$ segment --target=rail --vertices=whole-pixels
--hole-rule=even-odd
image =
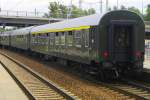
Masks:
[[[129,97],[133,99],[140,100],[150,100],[150,87],[137,82],[136,83],[132,81],[122,80],[124,81],[121,81],[113,83],[99,83],[102,84],[107,87],[111,89],[119,92],[120,93],[124,94]]]
[[[5,61],[0,61],[4,67],[17,82],[17,83],[21,84],[19,86],[23,87],[22,91],[23,89],[26,95],[27,93],[27,96],[31,99],[38,99],[38,98],[42,99],[42,97],[47,97],[51,96],[56,99],[58,98],[59,99],[63,99],[72,100],[79,99],[78,97],[71,93],[66,90],[63,89],[54,83],[48,80],[31,69],[27,66],[18,61],[7,55],[1,52],[0,51],[0,55],[6,59],[8,59],[8,61],[12,62],[20,67],[16,68],[13,65],[13,68],[9,67],[8,66]],[[23,79],[19,77],[23,76],[24,79]],[[19,74],[20,73],[24,73],[23,75]],[[48,94],[51,93],[53,94]],[[41,91],[40,89],[41,87]],[[51,99],[50,97],[49,99]]]

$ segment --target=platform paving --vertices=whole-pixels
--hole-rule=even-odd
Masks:
[[[150,69],[150,59],[146,59],[148,60],[145,60],[144,64],[144,68]]]
[[[0,63],[0,100],[28,100],[28,98],[27,97],[21,89],[16,83],[13,79],[7,72]]]

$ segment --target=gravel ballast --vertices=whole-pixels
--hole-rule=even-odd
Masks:
[[[124,100],[128,99],[128,97],[115,91],[111,90],[110,89],[97,84],[91,82],[83,79],[68,72],[66,72],[60,69],[61,70],[52,67],[56,65],[50,64],[49,65],[45,64],[41,61],[36,60],[30,57],[19,53],[13,52],[6,50],[0,50],[1,52],[5,52],[5,53],[28,66],[42,75],[48,79],[54,82],[62,87],[67,90],[68,90],[76,95],[80,98],[84,100]]]

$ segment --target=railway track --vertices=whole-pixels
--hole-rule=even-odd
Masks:
[[[59,100],[66,99],[72,100],[76,99],[80,99],[78,97],[74,96],[75,95],[69,93],[64,90],[63,89],[59,88],[53,84],[51,88],[51,82],[49,83],[46,79],[46,82],[45,83],[45,78],[44,78],[36,73],[23,64],[16,60],[12,58],[7,55],[2,54],[0,57],[3,56],[6,58],[3,60],[7,59],[19,66],[20,66],[18,70],[18,68],[14,68],[14,65],[11,69],[11,67],[7,68],[8,65],[6,66],[4,61],[1,61],[2,64],[9,73],[16,77],[15,80],[17,80],[17,83],[19,83],[22,85],[23,89],[30,99],[48,99],[50,98],[54,100],[55,99],[61,99]],[[125,95],[127,100],[150,100],[150,87],[149,83],[136,82],[127,80],[123,80],[122,82],[109,83],[105,83],[99,82],[100,84],[101,85],[114,91],[114,92],[118,92],[121,94]],[[29,73],[31,74],[31,76],[26,74]],[[21,70],[25,70],[25,72],[23,71]],[[20,78],[24,77],[23,78],[23,79]],[[43,82],[41,83],[40,83],[41,81]],[[64,91],[66,92],[64,93],[63,91]],[[20,75],[22,74],[23,76]],[[42,77],[42,79],[40,78]],[[49,85],[50,83],[50,87]],[[56,87],[56,91],[55,89]],[[35,78],[32,78],[33,77]],[[44,83],[43,81],[44,80]],[[46,87],[45,85],[46,84]]]
[[[142,83],[132,81],[126,80],[124,80],[120,82],[110,83],[111,84],[105,83],[106,84],[102,83],[104,86],[105,84],[105,86],[110,88],[111,89],[119,92],[126,95],[127,96],[133,98],[131,99],[142,100],[150,100],[150,85],[149,85],[145,83],[142,84]]]
[[[18,61],[14,59],[7,55],[0,52],[0,62],[12,77],[25,93],[29,98],[30,99],[35,100],[75,100],[79,99],[79,98],[70,92],[66,90],[65,90],[54,83],[46,79],[42,76],[25,65]]]

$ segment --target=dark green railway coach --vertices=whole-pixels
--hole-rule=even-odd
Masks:
[[[89,70],[90,72],[99,73],[100,75],[118,77],[121,73],[130,72],[139,72],[143,69],[144,53],[144,36],[145,28],[144,23],[141,17],[135,13],[129,11],[119,10],[117,11],[112,11],[101,15],[97,14],[92,15],[84,17],[77,18],[55,23],[38,26],[33,27],[28,29],[26,33],[27,38],[26,49],[46,55],[52,57],[66,59],[64,60],[77,62],[83,64],[85,70]],[[21,33],[23,34],[25,31]]]
[[[8,32],[2,33],[0,35],[0,45],[3,46],[8,47],[10,44],[10,35],[11,31],[6,31]]]
[[[11,45],[12,47],[24,50],[29,50],[30,48],[30,32],[33,27],[32,25],[31,27],[23,28],[15,30],[12,31],[12,34],[10,34],[11,38]]]

